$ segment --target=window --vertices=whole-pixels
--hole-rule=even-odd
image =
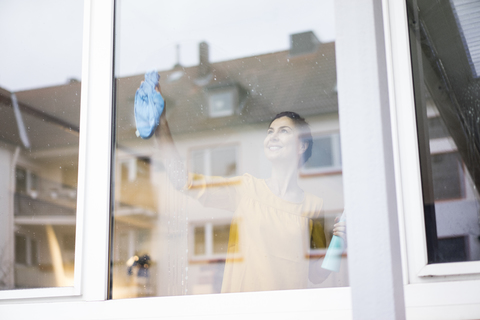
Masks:
[[[150,157],[136,157],[134,158],[127,158],[122,160],[121,165],[121,175],[122,181],[127,181],[131,182],[137,179],[137,178],[146,180],[150,179]]]
[[[15,262],[21,264],[26,264],[27,262],[27,240],[25,236],[17,235],[15,237]]]
[[[38,244],[36,240],[30,236],[28,236],[21,234],[15,234],[15,263],[38,267],[39,265],[38,248]]]
[[[21,192],[26,193],[27,191],[27,173],[25,169],[21,168],[16,168],[16,174],[15,172],[16,182],[16,192]]]
[[[208,92],[209,106],[209,113],[210,117],[222,117],[229,116],[233,115],[238,107],[238,91],[236,87],[229,88],[209,90]]]
[[[409,2],[410,37],[411,51],[414,72],[415,100],[423,195],[426,242],[429,264],[480,260],[480,243],[478,239],[480,232],[478,208],[480,204],[478,189],[480,181],[478,166],[480,155],[478,148],[478,88],[473,59],[475,52],[472,35],[478,34],[478,30],[470,27],[470,22],[478,18],[478,2],[467,2],[450,1],[432,4],[420,1],[415,5]],[[452,266],[449,272],[456,272]]]
[[[335,43],[329,38],[321,35],[318,17],[323,12],[317,1],[308,1],[303,5],[285,7],[272,3],[255,10],[257,2],[243,3],[237,13],[220,1],[212,3],[208,8],[201,2],[189,3],[187,11],[181,2],[170,3],[122,0],[116,1],[115,64],[115,149],[112,199],[114,203],[112,245],[115,249],[112,257],[111,294],[114,299],[139,296],[168,296],[237,291],[257,291],[278,288],[311,288],[307,267],[310,259],[323,259],[322,255],[310,254],[310,220],[323,221],[322,198],[329,212],[337,214],[343,211],[340,141],[336,84]],[[135,136],[134,102],[136,92],[143,80],[156,72],[160,75],[160,91],[166,103],[164,119],[155,138],[141,139]],[[288,109],[302,116],[316,132],[313,155],[305,168],[299,170],[296,149],[301,132],[294,124],[288,123],[293,134],[275,144],[265,145],[268,126],[275,115]],[[313,175],[308,179],[299,179],[300,188],[312,197],[295,192],[296,198],[283,203],[268,185],[269,177],[282,160],[288,159],[289,173]],[[148,281],[153,290],[141,291],[125,270],[125,245],[128,241],[128,249],[137,255],[147,254],[151,259]],[[264,277],[239,290],[233,272],[253,263]],[[342,260],[343,269],[322,285],[327,287],[348,285],[346,255]],[[149,181],[131,173],[135,165],[132,159],[147,154],[151,159],[143,164],[150,177]],[[152,33],[148,21],[157,21],[167,9],[172,13],[170,26],[162,25]],[[293,207],[293,202],[313,201],[313,211],[301,212],[299,221],[295,220],[298,214],[284,214],[293,211],[307,211],[306,207]],[[261,207],[272,201],[270,208],[282,211],[282,222],[268,217],[269,210]],[[175,44],[163,46],[152,40],[159,34],[167,34]],[[290,272],[288,276],[275,275],[286,271],[288,260],[296,261],[297,272]],[[147,236],[141,240],[127,235],[142,230]],[[140,41],[146,45],[142,50],[131,55],[131,51]],[[264,14],[277,16],[264,27]],[[321,227],[322,239],[332,236],[331,231]],[[138,38],[138,27],[145,31],[141,35],[149,35],[145,42]],[[273,277],[283,284],[277,287],[267,277]],[[315,177],[324,173],[338,173],[325,177]],[[257,276],[247,271],[249,280]],[[141,19],[133,13],[141,11]],[[257,254],[256,247],[265,254]],[[292,19],[292,10],[298,13]],[[330,218],[328,228],[333,228]]]
[[[56,310],[53,316],[59,318],[58,314],[74,313],[85,319],[103,317],[111,317],[120,316],[134,318],[149,318],[172,314],[189,318],[194,318],[200,313],[221,317],[226,314],[234,314],[240,316],[253,317],[257,315],[262,316],[273,314],[298,314],[304,316],[320,317],[325,316],[327,318],[333,314],[341,318],[351,318],[351,312],[349,304],[350,290],[345,289],[327,290],[317,290],[313,292],[297,291],[286,291],[275,293],[275,299],[269,299],[274,295],[268,293],[242,294],[240,299],[238,299],[239,295],[228,295],[220,297],[206,296],[208,297],[186,298],[189,302],[189,308],[182,308],[185,304],[186,299],[182,297],[163,299],[145,299],[142,301],[134,301],[133,299],[121,301],[95,302],[75,301],[73,304],[68,302],[62,297],[58,299],[52,298],[40,300],[40,302],[49,302],[47,306]],[[98,133],[105,133],[105,135],[109,139],[107,131],[98,129],[106,124],[110,120],[109,113],[100,113],[100,121],[96,123],[99,109],[109,109],[107,108],[98,108],[99,105],[108,105],[107,100],[98,99],[98,94],[91,94],[91,91],[87,97],[92,100],[91,104],[96,108],[87,108],[91,117],[90,121],[91,125],[89,133],[94,137],[88,139],[88,150],[94,154],[94,161],[87,162],[89,169],[86,173],[95,177],[93,184],[91,180],[85,185],[80,180],[79,189],[79,199],[84,196],[83,187],[89,190],[94,190],[87,198],[85,211],[87,218],[85,222],[88,226],[85,231],[88,233],[88,238],[81,242],[85,251],[89,253],[83,260],[82,264],[88,272],[84,272],[89,275],[81,280],[87,284],[81,292],[85,295],[80,299],[93,300],[104,300],[103,288],[108,282],[99,275],[105,272],[107,261],[103,259],[107,252],[102,251],[105,244],[102,238],[106,238],[107,230],[105,224],[102,224],[102,220],[106,220],[105,209],[100,209],[97,207],[106,207],[105,202],[100,201],[95,197],[91,197],[92,193],[103,193],[100,199],[109,197],[105,193],[106,187],[102,180],[102,173],[109,172],[108,167],[102,166],[104,160],[110,149],[109,145],[102,144],[104,135]],[[410,316],[419,318],[428,313],[430,317],[448,317],[450,311],[455,310],[450,314],[458,314],[458,311],[465,316],[474,318],[478,317],[478,299],[470,294],[478,287],[476,281],[449,281],[449,283],[431,286],[413,286],[406,292],[407,298],[414,296],[415,298],[414,306],[409,308]],[[106,5],[102,8],[101,2],[93,1],[88,3],[87,9],[93,13],[87,18],[92,20],[92,25],[91,35],[86,36],[86,42],[90,42],[87,46],[89,50],[85,49],[86,54],[84,56],[90,58],[85,60],[97,62],[85,67],[85,70],[91,70],[88,81],[92,84],[92,88],[98,87],[98,81],[99,69],[101,73],[106,70],[105,66],[111,66],[111,60],[109,60],[111,48],[108,44],[112,34],[111,30],[108,25],[113,20],[110,15],[113,1],[109,2],[105,0]],[[17,317],[22,315],[26,318],[33,314],[42,314],[45,308],[45,303],[41,303],[24,301],[22,304],[2,304],[0,313],[6,317]],[[131,228],[140,224],[166,227],[166,224],[160,224],[156,225],[156,222],[151,220],[145,222],[144,217],[138,217],[135,219],[130,219],[126,224]],[[120,248],[125,248],[123,244],[130,233],[123,230],[119,230],[118,234],[122,240],[113,243],[111,247]],[[203,277],[204,281],[210,283],[221,283],[220,277],[216,277],[220,272],[215,274],[211,272]],[[396,17],[401,14],[401,10],[397,10],[399,2],[388,2],[388,4],[393,13],[391,17]],[[373,27],[377,22],[381,24],[381,14],[375,19],[365,19],[367,27]],[[141,236],[132,236],[134,246],[139,241],[151,241],[149,237]],[[137,290],[133,296],[141,296],[146,294],[140,290],[145,283],[137,282]],[[171,233],[172,237],[165,242],[161,242],[161,245],[174,242],[176,237],[182,237],[180,233]],[[100,91],[104,91],[105,95],[99,97],[111,96],[108,85],[101,86]],[[348,72],[343,72],[343,75],[351,76],[357,78],[360,76],[353,71],[348,69]],[[259,159],[251,152],[253,149],[248,148],[248,154],[253,162]],[[462,245],[459,239],[451,239],[450,244],[454,243],[455,248]],[[142,152],[137,153],[135,149],[135,154],[144,154],[149,152],[149,147],[142,148],[141,143],[139,143]],[[97,35],[105,32],[107,36],[100,39],[105,41],[90,41],[93,40],[99,40]],[[132,146],[120,144],[118,149],[127,150]],[[347,5],[343,8],[346,9],[336,13],[340,17],[344,17],[343,12],[347,11]],[[105,314],[97,313],[98,309],[94,305],[100,305]],[[107,76],[105,82],[111,79],[111,72],[104,72]],[[164,187],[166,183],[160,183],[162,182],[154,178],[154,184],[157,183]],[[368,181],[362,180],[363,184],[373,188],[373,183],[368,184]],[[442,241],[445,239],[439,235],[439,247],[443,246]],[[205,311],[204,307],[206,301],[209,306],[215,306]],[[405,27],[403,19],[398,19],[402,28],[405,29]],[[327,19],[321,19],[322,12],[318,12],[317,19],[323,21]],[[127,261],[131,255],[122,256],[123,261]],[[151,172],[156,174],[163,169],[153,169]],[[355,7],[355,1],[351,1],[346,4]],[[269,16],[263,16],[262,22],[268,21]],[[346,144],[351,143],[351,139],[341,140]],[[98,43],[107,44],[106,48],[99,47]],[[157,164],[153,159],[150,165],[154,168]],[[465,287],[470,288],[470,291],[457,290]],[[378,269],[374,272],[376,276],[383,271]],[[449,288],[446,290],[440,290],[442,294],[435,294],[439,289]],[[165,214],[167,211],[162,207],[161,215]],[[168,282],[163,282],[151,280],[162,285]],[[353,311],[354,317],[358,313],[358,309]],[[16,290],[17,294],[20,291],[32,291],[30,290]],[[358,50],[351,50],[356,54],[360,51]],[[104,56],[103,59],[98,59],[97,56]],[[433,290],[428,290],[428,287],[435,287]],[[104,51],[109,51],[105,58]],[[24,162],[21,166],[29,167]],[[13,173],[10,180],[15,180]],[[405,69],[411,70],[408,64]],[[361,55],[363,59],[369,55]],[[366,104],[362,107],[367,108],[370,107]],[[405,105],[399,104],[403,110]],[[363,43],[363,37],[358,37]],[[184,148],[182,154],[187,154]],[[350,167],[346,165],[345,172]],[[94,308],[84,308],[89,305]],[[356,23],[353,23],[354,27],[358,27]],[[318,43],[319,47],[325,43]],[[95,54],[88,55],[88,51]],[[232,312],[232,305],[236,306]],[[460,258],[465,260],[466,255]],[[346,156],[345,161],[351,157]],[[260,160],[259,167],[263,165]],[[183,73],[186,78],[188,73]],[[181,140],[181,135],[176,137]],[[406,185],[411,188],[411,183]],[[160,247],[159,252],[165,247]],[[176,277],[172,272],[171,277]],[[250,124],[253,128],[256,124]],[[450,290],[453,286],[456,290]],[[141,304],[141,312],[138,311]],[[80,161],[81,167],[84,162]],[[82,172],[79,178],[82,179]],[[98,60],[102,63],[98,65]],[[353,99],[357,99],[356,94]],[[348,127],[344,129],[348,132]],[[347,179],[347,183],[352,182]],[[8,295],[13,295],[9,291]],[[322,304],[317,302],[322,300]],[[216,303],[221,301],[221,305]],[[333,178],[329,175],[328,179]],[[256,115],[260,118],[262,115]],[[422,246],[417,243],[416,246]],[[100,187],[95,188],[98,184]],[[203,104],[204,108],[207,104]],[[464,299],[468,296],[468,300]],[[24,311],[27,309],[31,311]]]
[[[71,295],[80,288],[74,288],[75,243],[73,239],[76,233],[77,185],[79,149],[79,129],[81,86],[83,4],[81,0],[54,3],[55,8],[62,14],[52,14],[52,3],[39,2],[24,4],[5,0],[0,6],[0,29],[12,32],[0,32],[0,41],[7,50],[0,51],[0,68],[2,72],[0,79],[0,166],[2,174],[0,186],[0,298],[29,297]],[[35,290],[12,290],[21,288]]]
[[[336,173],[341,171],[341,162],[340,139],[340,135],[336,132],[335,134],[321,135],[313,135],[313,139],[312,156],[305,164],[301,171],[301,173],[305,175],[318,174],[331,173],[335,172]]]
[[[193,260],[207,262],[210,260],[225,260],[227,257],[227,250],[230,233],[238,236],[237,228],[236,224],[231,225],[229,221],[215,221],[215,223],[208,222],[204,224],[199,225],[195,223],[192,224],[193,232],[192,243],[189,247],[193,247],[191,259]]]

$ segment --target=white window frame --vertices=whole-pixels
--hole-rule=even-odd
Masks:
[[[391,49],[392,62],[390,60],[393,78],[391,91],[395,92],[395,96],[391,98],[391,103],[395,127],[394,132],[395,155],[397,167],[402,169],[397,171],[397,197],[399,201],[399,211],[403,220],[402,235],[405,246],[403,249],[404,261],[408,261],[408,267],[404,266],[404,276],[411,283],[424,283],[444,281],[444,276],[449,276],[451,280],[475,280],[480,279],[480,261],[475,261],[448,263],[428,264],[426,245],[425,223],[423,213],[423,203],[418,144],[412,74],[411,68],[410,49],[407,23],[403,27],[399,23],[390,30],[392,37],[396,37],[397,41],[391,43]],[[390,17],[398,16],[398,11],[394,14],[392,10]],[[404,8],[407,6],[401,1]],[[408,269],[408,277],[405,273]]]
[[[110,198],[111,120],[112,93],[113,83],[113,42],[114,0],[85,0],[81,120],[79,162],[75,274],[75,286],[70,288],[37,289],[4,291],[3,296],[15,301],[21,301],[26,298],[31,298],[27,302],[23,301],[21,305],[0,300],[0,314],[8,318],[29,318],[33,315],[44,316],[50,320],[64,318],[65,314],[84,319],[102,319],[152,317],[181,317],[185,319],[196,319],[200,316],[207,316],[212,319],[224,319],[228,315],[240,317],[262,317],[268,315],[280,318],[297,313],[309,317],[342,318],[351,319],[350,288],[290,290],[267,292],[254,292],[208,295],[162,297],[145,299],[106,300],[108,280],[107,271],[109,263],[108,254]],[[143,310],[140,316],[137,310]]]
[[[108,237],[110,201],[110,178],[112,93],[113,39],[113,0],[104,1],[84,0],[83,23],[82,82],[80,115],[79,158],[76,229],[76,238],[74,276],[74,285],[69,287],[42,288],[15,290],[0,290],[0,305],[12,300],[27,299],[31,302],[40,301],[54,301],[56,296],[64,301],[75,300],[102,300],[106,298],[107,271],[103,267],[108,265]]]
[[[201,317],[213,319],[278,317],[282,319],[300,316],[305,319],[351,319],[354,314],[356,318],[403,319],[401,301],[396,311],[377,300],[379,295],[385,295],[387,302],[401,300],[396,294],[404,292],[389,282],[390,290],[374,288],[366,281],[365,286],[353,284],[353,288],[341,288],[255,292],[141,299],[105,300],[107,282],[110,194],[110,173],[113,36],[113,0],[85,0],[85,25],[83,53],[82,95],[77,220],[77,236],[75,282],[74,288],[14,290],[1,292],[0,299],[13,293],[15,301],[0,300],[0,314],[7,319],[31,319],[33,315],[47,319],[64,319],[66,314],[78,319],[106,319],[171,318],[194,319]],[[402,261],[392,261],[402,264],[406,305],[409,319],[444,319],[459,316],[479,318],[480,282],[477,275],[465,275],[468,271],[479,272],[478,262],[451,264],[456,273],[463,271],[463,277],[447,277],[447,281],[434,277],[423,277],[421,272],[426,268],[426,253],[417,143],[406,14],[404,1],[381,0],[383,12],[372,14],[374,6],[377,11],[379,1],[336,0],[337,41],[358,46],[361,50],[341,51],[337,56],[338,74],[359,86],[350,91],[341,83],[339,93],[341,107],[359,106],[354,99],[363,95],[359,91],[377,78],[375,66],[364,62],[371,62],[372,52],[386,51],[393,144],[395,171],[396,196],[399,218]],[[373,140],[364,141],[367,151],[358,153],[352,160],[344,151],[344,183],[346,190],[346,205],[363,206],[376,212],[384,205],[386,194],[375,194],[380,201],[375,203],[354,195],[362,184],[375,187],[374,183],[356,180],[355,167],[370,168],[374,165],[388,165],[389,153],[376,145],[378,137],[366,135]],[[373,127],[379,124],[370,104],[362,104],[364,112],[360,120],[375,120],[361,124],[355,117],[355,107],[350,108],[354,113],[341,116],[342,150],[347,150],[357,142],[345,137],[355,135],[358,126]],[[355,259],[359,255],[366,255],[370,258],[390,244],[384,241],[381,247],[370,246],[360,249],[355,256],[349,250],[349,275],[371,277],[372,272],[383,279],[390,271]],[[376,241],[390,240],[383,220],[374,221],[349,218],[352,231],[347,235],[350,240],[364,241],[366,234],[376,233]],[[384,26],[386,45],[376,43],[371,37],[377,25]],[[359,58],[358,68],[348,68],[341,64]],[[342,23],[352,23],[356,32],[346,34]],[[367,93],[374,103],[379,96]],[[358,304],[360,296],[365,296],[366,303]],[[372,171],[375,180],[383,176]],[[352,227],[352,219],[359,223]],[[438,270],[445,276],[447,270]],[[395,253],[396,248],[385,250]]]

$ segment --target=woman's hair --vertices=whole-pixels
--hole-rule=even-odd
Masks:
[[[309,125],[304,118],[303,118],[298,114],[294,112],[290,111],[286,111],[279,113],[273,118],[269,124],[269,126],[277,119],[284,117],[290,118],[294,123],[296,127],[300,132],[300,140],[308,145],[299,162],[299,167],[306,163],[312,154],[313,141]]]

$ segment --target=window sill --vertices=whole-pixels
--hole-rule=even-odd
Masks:
[[[309,172],[305,172],[301,171],[299,175],[302,178],[311,178],[323,176],[336,175],[341,175],[342,173],[342,169],[330,169],[332,170],[313,171]]]
[[[480,274],[480,261],[468,261],[466,262],[453,262],[447,263],[429,264],[422,268],[418,274],[419,277],[429,277],[446,276],[457,275],[476,274]]]
[[[57,297],[76,296],[80,296],[80,289],[76,287],[58,287],[56,288],[46,288],[24,289],[20,289],[4,290],[0,291],[0,300],[28,299],[31,298],[46,298]]]

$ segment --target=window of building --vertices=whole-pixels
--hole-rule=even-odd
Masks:
[[[211,90],[208,91],[209,110],[209,114],[212,118],[229,116],[233,115],[238,107],[238,91],[236,87],[226,87],[228,88],[223,88]]]
[[[478,145],[480,141],[478,118],[479,89],[471,53],[474,48],[472,34],[480,34],[477,29],[471,27],[471,21],[478,20],[480,7],[478,2],[465,2],[451,1],[436,3],[429,1],[408,2],[411,54],[413,65],[413,76],[423,196],[426,242],[429,264],[480,260],[480,243],[478,239],[480,232],[478,208],[480,204],[478,189],[480,178],[478,167],[480,156]]]
[[[195,227],[194,228],[194,255],[197,256],[201,256],[206,254],[206,243],[205,230],[205,226],[197,226]]]
[[[121,175],[122,181],[127,181],[131,182],[137,179],[148,180],[150,179],[150,161],[151,161],[149,157],[134,157],[130,158],[122,159],[121,166]]]
[[[25,193],[27,192],[27,172],[25,169],[18,167],[15,169],[16,171],[15,175],[16,179],[16,183],[15,188],[16,186],[16,192]]]
[[[340,136],[338,133],[323,135],[325,134],[313,135],[313,139],[312,156],[305,164],[300,173],[307,175],[312,174],[321,174],[341,171],[341,159],[340,140]]]
[[[27,262],[27,239],[25,236],[21,235],[15,235],[15,262],[21,264],[26,264]]]
[[[22,234],[15,234],[15,263],[20,264],[31,266],[38,266],[39,259],[38,258],[38,245],[37,241],[33,238],[29,236]]]
[[[193,233],[191,247],[193,247],[193,254],[191,257],[192,260],[202,261],[215,260],[223,260],[227,258],[227,252],[229,237],[230,234],[236,234],[238,237],[237,226],[235,223],[231,224],[227,221],[225,222],[217,221],[214,224],[209,222],[199,225],[195,223],[191,226]]]

